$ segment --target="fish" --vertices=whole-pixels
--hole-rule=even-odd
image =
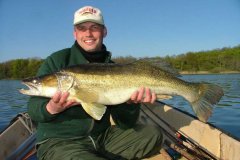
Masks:
[[[199,120],[205,123],[212,114],[213,106],[219,102],[224,93],[222,88],[215,84],[204,82],[193,82],[185,81],[169,71],[167,71],[162,67],[150,64],[150,62],[138,61],[126,64],[106,63],[94,63],[74,65],[60,70],[51,74],[28,78],[22,80],[22,83],[28,87],[27,89],[20,89],[19,91],[23,94],[31,96],[39,96],[51,98],[56,91],[66,92],[70,92],[69,99],[74,99],[81,104],[84,110],[92,117],[97,120],[100,120],[104,114],[108,105],[117,105],[128,101],[133,93],[137,91],[141,87],[146,87],[156,94],[159,100],[168,99],[174,96],[181,96],[190,103],[193,110]]]

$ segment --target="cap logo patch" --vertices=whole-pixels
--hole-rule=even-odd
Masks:
[[[79,11],[79,14],[83,15],[88,14],[95,14],[98,12],[93,8],[92,8],[88,7],[90,8],[85,8]]]

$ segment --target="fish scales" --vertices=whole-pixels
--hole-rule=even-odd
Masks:
[[[23,80],[23,83],[29,87],[29,90],[20,90],[21,93],[29,95],[42,96],[49,97],[53,96],[54,92],[58,90],[70,92],[70,98],[74,99],[80,103],[81,103],[84,109],[89,115],[98,120],[102,117],[106,109],[105,105],[116,105],[127,101],[135,91],[136,91],[141,87],[147,87],[157,94],[158,97],[170,97],[176,95],[181,96],[190,102],[193,110],[199,119],[206,122],[212,112],[213,105],[217,103],[223,95],[223,90],[218,86],[214,84],[204,83],[194,83],[185,81],[177,77],[171,73],[161,68],[146,62],[138,61],[130,64],[83,64],[66,68],[58,72],[48,75]]]

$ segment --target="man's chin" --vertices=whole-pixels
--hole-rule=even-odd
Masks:
[[[90,52],[94,52],[98,50],[95,49],[88,49],[84,51]]]
[[[94,47],[87,47],[83,48],[85,51],[89,52],[93,52],[100,51],[98,48]]]

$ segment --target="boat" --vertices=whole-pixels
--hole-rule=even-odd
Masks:
[[[1,132],[0,137],[0,146],[1,150],[0,151],[0,155],[1,159],[8,160],[32,160],[37,159],[36,156],[36,151],[35,147],[36,139],[36,125],[31,119],[27,113],[19,113],[16,117],[12,119],[7,127]]]
[[[163,135],[163,141],[162,148],[158,154],[144,160],[169,160],[173,159],[186,160],[207,160],[211,159],[216,160],[238,160],[240,156],[240,140],[237,138],[219,129],[212,124],[201,122],[195,117],[178,109],[161,102],[157,102],[153,104],[142,104],[140,113],[138,123],[152,125],[161,128]],[[0,157],[9,160],[36,160],[36,151],[35,147],[36,139],[36,126],[27,113],[21,113],[12,120],[9,125],[0,135]]]
[[[144,124],[150,124],[155,125],[161,128],[164,134],[164,138],[162,150],[161,154],[149,159],[153,160],[170,159],[177,159],[172,157],[179,157],[178,159],[197,160],[206,160],[210,159],[217,160],[240,160],[240,139],[231,135],[211,124],[202,122],[192,115],[186,112],[185,112],[161,102],[158,102],[154,104],[142,104],[140,118],[139,116],[139,121]]]

